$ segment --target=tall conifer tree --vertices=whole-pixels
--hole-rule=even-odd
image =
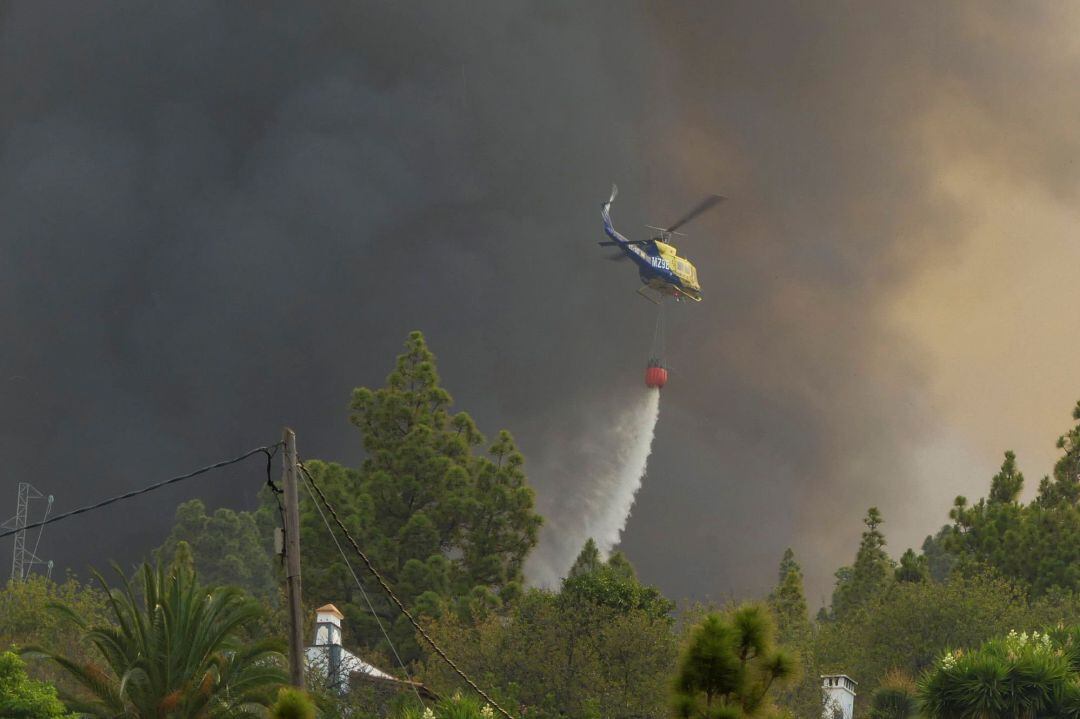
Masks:
[[[768,603],[776,619],[778,640],[786,644],[797,644],[806,638],[810,627],[801,569],[794,557],[793,549],[788,548],[782,558],[779,570],[778,583],[774,591],[769,595]]]
[[[881,592],[893,580],[894,564],[885,551],[886,540],[879,528],[884,520],[877,507],[870,507],[864,520],[865,527],[855,561],[846,577],[839,578],[832,600],[832,612],[834,617],[839,618],[861,606],[868,600]]]

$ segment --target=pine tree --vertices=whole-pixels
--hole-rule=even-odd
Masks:
[[[934,582],[943,582],[949,577],[957,560],[956,555],[947,548],[947,542],[952,532],[952,526],[944,525],[936,535],[927,535],[921,547],[923,555],[927,562],[928,575]]]
[[[1023,474],[1018,471],[1015,453],[1006,450],[1004,461],[998,474],[992,478],[991,489],[988,499],[989,503],[1014,503],[1018,501],[1024,482]]]
[[[267,542],[261,535],[255,514],[243,511],[237,512],[227,508],[219,508],[211,514],[207,514],[205,504],[199,499],[194,499],[177,506],[172,530],[161,546],[154,551],[158,560],[170,560],[185,546],[186,556],[198,572],[201,580],[209,584],[229,584],[241,587],[253,595],[264,599],[274,597],[277,592],[277,582],[274,573],[275,564]]]
[[[638,581],[637,572],[624,553],[615,550],[607,560],[607,566],[612,570],[613,574],[626,580]]]
[[[1080,425],[1076,425],[1068,432],[1057,439],[1057,448],[1065,450],[1065,454],[1055,463],[1053,479],[1046,477],[1041,481],[1036,502],[1044,507],[1067,506],[1076,506],[1080,500]],[[1080,421],[1080,401],[1073,409],[1072,418]]]
[[[777,586],[767,600],[776,620],[778,637],[781,642],[788,644],[797,644],[802,642],[809,633],[810,626],[801,569],[795,559],[792,549],[788,548],[785,552],[780,564]]]
[[[840,618],[862,605],[885,589],[893,578],[894,566],[884,549],[886,541],[879,528],[883,521],[882,515],[876,507],[870,507],[864,520],[866,529],[863,533],[855,561],[847,577],[839,578],[832,598],[832,612],[834,617]]]
[[[394,554],[399,568],[414,559],[420,562],[458,550],[461,558],[453,560],[451,580],[462,594],[477,588],[500,590],[511,584],[521,584],[523,561],[536,542],[541,519],[533,510],[534,496],[525,479],[522,457],[508,432],[501,432],[485,454],[476,450],[486,442],[466,412],[451,414],[452,396],[441,386],[433,355],[420,332],[412,332],[384,389],[357,388],[353,394],[351,422],[360,429],[367,457],[361,469],[361,481],[374,503],[374,520],[385,542],[386,554]]]
[[[675,684],[674,705],[676,715],[685,719],[700,718],[740,719],[769,713],[769,692],[780,687],[797,672],[797,662],[786,650],[775,648],[773,640],[774,630],[767,609],[751,603],[726,614],[710,613],[692,631],[680,662]]]
[[[434,357],[420,332],[412,332],[383,387],[354,389],[349,420],[358,429],[366,458],[357,470],[308,458],[304,463],[353,535],[406,605],[422,614],[437,616],[448,610],[463,616],[478,616],[521,595],[524,559],[536,544],[541,518],[534,510],[534,493],[527,483],[522,456],[509,432],[501,431],[489,444],[466,412],[452,412],[452,396],[441,384]],[[305,594],[336,605],[345,613],[346,640],[367,647],[381,647],[382,634],[308,495],[301,498],[301,525]],[[371,597],[382,623],[391,625],[390,636],[404,660],[416,659],[420,652],[412,625],[378,592]],[[260,511],[263,525],[275,525],[278,511],[276,500],[268,494]]]
[[[655,619],[666,619],[674,608],[674,603],[664,597],[657,588],[640,582],[631,563],[621,552],[614,552],[606,562],[602,560],[595,542],[590,538],[584,546],[562,585],[558,600],[570,611],[575,611],[583,603],[606,607],[623,613],[640,611]]]
[[[595,571],[601,566],[602,562],[598,547],[593,539],[589,538],[586,542],[568,573],[568,578],[591,573]]]
[[[899,565],[895,571],[895,577],[898,582],[920,582],[925,581],[929,578],[928,563],[924,556],[918,555],[909,547],[902,556]]]

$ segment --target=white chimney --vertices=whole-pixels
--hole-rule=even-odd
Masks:
[[[344,615],[332,604],[326,604],[316,610],[316,633],[314,646],[336,645],[341,646],[341,621]]]
[[[847,675],[822,675],[823,707],[822,719],[853,719],[854,702],[857,683]]]

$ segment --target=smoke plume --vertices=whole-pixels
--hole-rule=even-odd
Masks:
[[[1072,369],[1079,336],[1055,308],[1075,306],[1073,215],[1080,160],[1075,7],[991,2],[844,4],[691,1],[674,3],[477,0],[469,3],[291,2],[78,3],[14,0],[0,4],[0,448],[5,461],[0,503],[13,502],[19,479],[55,495],[58,512],[275,441],[284,423],[296,428],[301,455],[355,463],[363,454],[345,408],[353,386],[381,384],[410,329],[425,331],[447,388],[489,435],[506,426],[517,437],[549,526],[536,560],[558,566],[567,555],[553,528],[591,529],[588,499],[605,487],[606,418],[634,415],[652,320],[632,269],[602,259],[599,205],[617,181],[616,226],[634,239],[673,220],[706,193],[724,194],[729,202],[688,226],[677,244],[698,266],[705,299],[669,313],[667,358],[673,368],[645,482],[619,542],[642,576],[676,598],[765,592],[785,546],[794,545],[815,601],[827,593],[835,567],[851,559],[866,506],[879,505],[897,553],[945,521],[949,495],[979,493],[1009,432],[1065,421],[1077,393]],[[200,495],[212,505],[251,506],[266,475],[256,462],[47,528],[39,553],[67,568],[137,559],[166,535],[176,502]]]

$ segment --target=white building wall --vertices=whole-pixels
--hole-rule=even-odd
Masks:
[[[823,719],[853,719],[857,682],[845,675],[827,675],[822,677],[822,687],[824,703],[823,712]]]

